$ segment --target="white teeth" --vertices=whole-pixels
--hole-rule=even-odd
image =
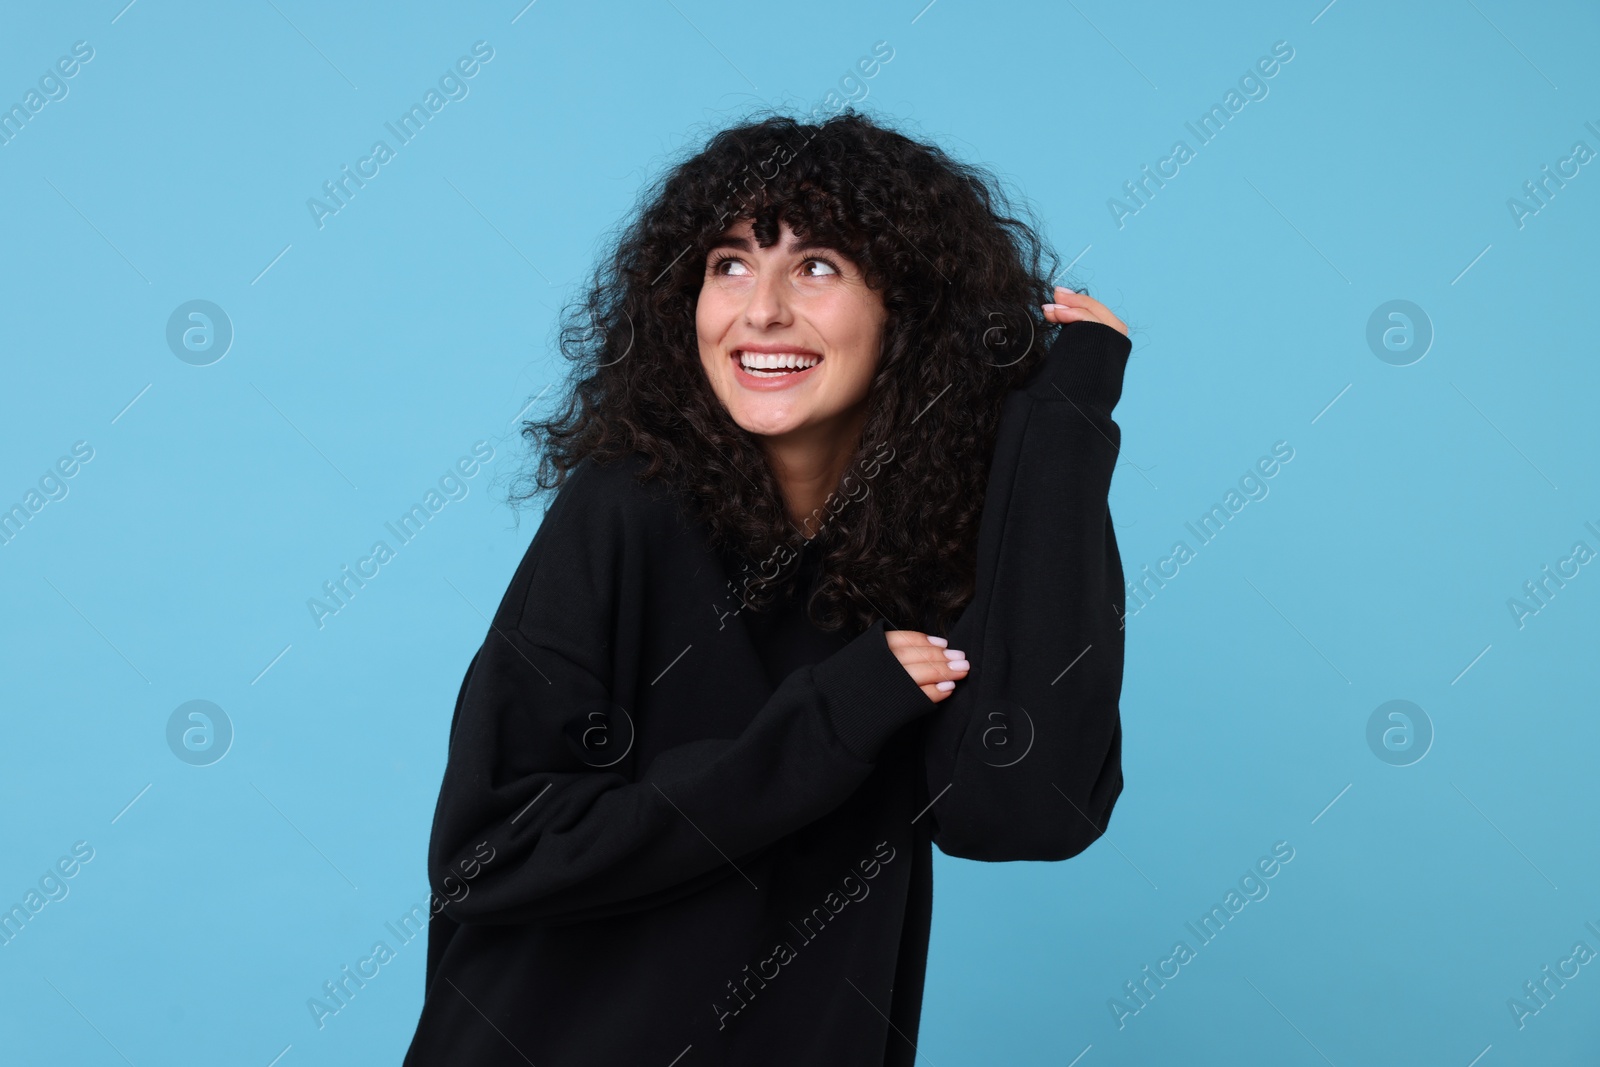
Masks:
[[[751,353],[740,350],[738,354],[742,366],[748,369],[776,369],[785,368],[804,369],[815,365],[821,361],[819,357],[794,353]]]

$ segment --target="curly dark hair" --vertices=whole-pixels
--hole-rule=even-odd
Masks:
[[[820,628],[862,630],[882,615],[891,628],[947,631],[974,593],[978,527],[1003,397],[1028,377],[1060,327],[1042,318],[1059,259],[1015,211],[993,176],[847,108],[817,124],[770,111],[714,133],[701,151],[678,163],[641,193],[639,205],[597,267],[585,297],[562,314],[559,346],[571,365],[564,409],[549,419],[524,421],[520,432],[538,458],[529,492],[511,495],[512,505],[558,487],[585,456],[605,464],[633,452],[647,456],[638,479],[661,478],[681,494],[688,515],[702,522],[723,561],[746,574],[738,597],[755,611],[795,592],[797,567],[763,579],[753,572],[804,544],[755,436],[735,423],[706,380],[697,345],[696,308],[710,243],[739,219],[749,219],[761,247],[778,241],[780,219],[800,237],[816,237],[855,262],[887,309],[882,355],[870,388],[862,434],[841,483],[873,472],[890,483],[830,498],[818,540],[824,577],[806,610]]]

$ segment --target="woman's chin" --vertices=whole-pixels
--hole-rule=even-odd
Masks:
[[[790,434],[801,427],[802,420],[791,418],[767,418],[750,414],[741,414],[735,417],[735,421],[750,434],[762,437],[776,438]]]

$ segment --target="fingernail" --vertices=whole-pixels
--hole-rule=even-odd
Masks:
[[[1042,305],[1044,309],[1048,311],[1053,310],[1065,310],[1065,305],[1054,303],[1051,303]]]
[[[963,651],[950,649],[946,648],[945,653],[948,659],[952,660],[959,659],[964,659],[965,655]]]
[[[947,639],[930,635],[926,635],[928,640],[930,643],[940,647],[946,647],[948,643]]]
[[[970,670],[970,664],[963,658],[958,660],[950,661],[947,665],[951,670],[964,671]]]
[[[955,687],[955,681],[945,680],[937,683],[935,687],[938,690],[947,692],[951,690]]]

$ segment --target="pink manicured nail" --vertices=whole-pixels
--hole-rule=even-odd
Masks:
[[[935,688],[941,691],[947,692],[951,690],[955,687],[955,682],[950,680],[945,680],[936,684]]]
[[[964,658],[946,663],[948,667],[953,670],[962,671],[970,670],[970,664]]]
[[[940,647],[946,647],[948,643],[947,639],[931,635],[926,635],[928,640],[930,643]]]
[[[965,659],[965,653],[962,651],[945,648],[945,654],[949,660]]]

